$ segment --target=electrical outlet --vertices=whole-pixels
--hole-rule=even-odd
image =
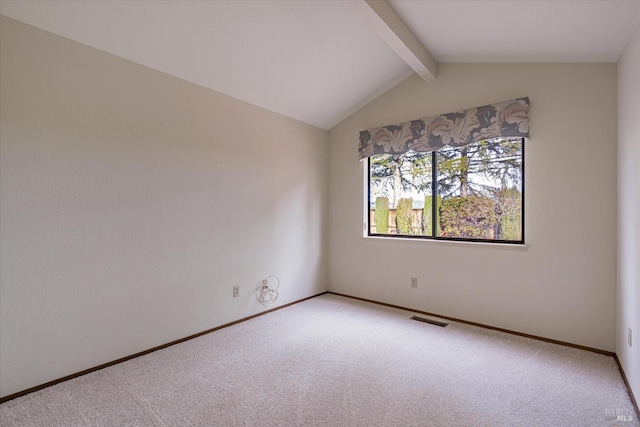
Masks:
[[[631,348],[632,344],[632,330],[629,326],[628,331],[628,344]]]
[[[411,287],[413,288],[417,288],[417,278],[413,277],[411,279]]]
[[[233,297],[236,298],[234,297],[239,297],[239,286],[235,285],[237,286],[233,286]]]

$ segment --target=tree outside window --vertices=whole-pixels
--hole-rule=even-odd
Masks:
[[[461,147],[449,147],[427,153],[407,152],[403,154],[390,154],[376,155],[369,158],[369,235],[375,235],[518,243],[524,243],[523,210],[523,196],[524,138],[501,138],[480,141]]]

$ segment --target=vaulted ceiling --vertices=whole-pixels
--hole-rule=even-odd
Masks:
[[[437,62],[616,62],[640,17],[640,0],[513,0],[509,1],[469,0],[389,0],[384,6],[374,1],[350,0],[137,1],[133,0],[38,1],[0,0],[0,13],[9,17],[282,114],[328,130],[376,97],[417,71],[427,81],[437,75]]]

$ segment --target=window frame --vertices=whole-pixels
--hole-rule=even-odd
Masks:
[[[511,245],[525,245],[525,156],[525,142],[526,138],[521,137],[521,156],[522,160],[521,167],[521,240],[490,239],[434,236],[418,235],[393,234],[371,233],[371,157],[367,158],[365,170],[366,176],[366,196],[365,221],[364,225],[366,233],[365,237],[387,238],[394,239],[411,239],[433,241],[460,242],[488,244]],[[437,201],[437,154],[438,150],[432,152],[432,175],[431,183],[432,193]],[[437,203],[432,203],[431,226],[431,230],[437,230]],[[512,139],[508,137],[506,139]]]

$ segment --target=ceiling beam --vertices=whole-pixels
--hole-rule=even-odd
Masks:
[[[359,10],[372,24],[375,31],[391,49],[409,65],[423,80],[428,81],[433,80],[437,74],[437,63],[428,51],[415,36],[386,0],[359,0],[354,2]]]

